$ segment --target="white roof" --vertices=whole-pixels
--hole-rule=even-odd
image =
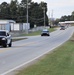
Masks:
[[[65,21],[65,23],[74,23],[74,21]]]
[[[0,20],[0,24],[4,24],[11,23],[15,23],[15,21],[13,20]]]
[[[58,22],[61,24],[70,23],[74,23],[74,21],[67,21],[63,22]]]

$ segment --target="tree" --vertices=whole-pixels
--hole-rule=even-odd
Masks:
[[[20,17],[22,22],[27,22],[27,17],[26,19],[27,13],[27,4],[28,4],[28,11],[30,8],[31,0],[28,0],[28,3],[27,3],[27,0],[22,0],[19,6],[21,7],[19,9],[20,13],[19,17]],[[28,13],[28,15],[29,15],[29,14]]]
[[[22,0],[21,3],[21,4],[26,5],[27,5],[27,0]],[[32,0],[28,0],[28,3],[31,3]]]
[[[30,13],[30,21],[37,25],[37,26],[41,25],[41,22],[43,22],[43,13],[41,8],[40,8],[38,3],[32,3],[31,9],[29,10],[31,10]],[[38,13],[38,11],[39,11],[39,12]]]
[[[44,10],[42,12],[43,12],[43,15],[44,17],[44,11],[45,9],[45,25],[48,25],[48,17],[46,13],[47,13],[47,3],[43,2],[42,1],[39,5],[41,9]]]
[[[0,18],[3,19],[7,19],[11,17],[9,17],[10,11],[9,4],[7,2],[3,2],[0,6]]]
[[[60,20],[61,19],[57,19],[55,20],[54,21],[54,25],[58,25],[58,24]]]
[[[17,22],[23,23],[24,22],[28,22],[26,21],[27,19],[26,20],[27,12],[27,0],[22,0],[19,4],[17,0],[11,0],[10,4],[9,4],[5,2],[3,2],[0,6],[0,19],[11,19],[16,21]],[[37,2],[33,2],[30,0],[28,0],[28,5],[29,3],[28,8],[28,10],[29,22],[32,28],[33,27],[35,23],[37,26],[43,26],[44,24],[44,11],[43,13],[44,10],[42,8],[44,7],[45,8],[45,24],[48,25],[48,21],[47,10],[47,3],[43,2],[42,2],[38,4]]]
[[[73,11],[71,16],[71,20],[74,21],[74,11]]]
[[[69,14],[68,16],[64,15],[66,16],[62,16],[60,19],[61,22],[66,21],[70,21],[71,16]]]
[[[18,5],[16,4],[18,4],[17,0],[11,0],[10,7],[10,11],[11,15],[10,13],[11,19],[12,19],[16,20],[17,18],[17,13]]]

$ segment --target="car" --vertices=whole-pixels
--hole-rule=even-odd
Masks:
[[[7,47],[7,46],[11,47],[12,45],[12,40],[11,36],[7,30],[0,30],[0,46]]]
[[[60,30],[65,30],[65,26],[61,26]]]
[[[44,29],[41,34],[41,36],[50,36],[49,31],[48,29]]]

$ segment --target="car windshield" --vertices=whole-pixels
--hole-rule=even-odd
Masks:
[[[0,36],[6,36],[6,32],[2,31],[0,31]]]
[[[43,31],[43,33],[48,33],[50,31]]]

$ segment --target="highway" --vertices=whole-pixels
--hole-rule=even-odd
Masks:
[[[4,48],[0,47],[0,75],[8,75],[8,73],[10,73],[15,70],[23,66],[24,66],[29,63],[40,57],[45,54],[51,51],[62,44],[69,39],[74,31],[74,29],[73,31],[74,27],[70,27],[64,30],[57,30],[51,33],[50,32],[50,36],[42,36],[42,38],[39,34],[39,36],[35,36],[27,37],[29,38],[24,40],[13,42],[12,47],[10,47]]]

